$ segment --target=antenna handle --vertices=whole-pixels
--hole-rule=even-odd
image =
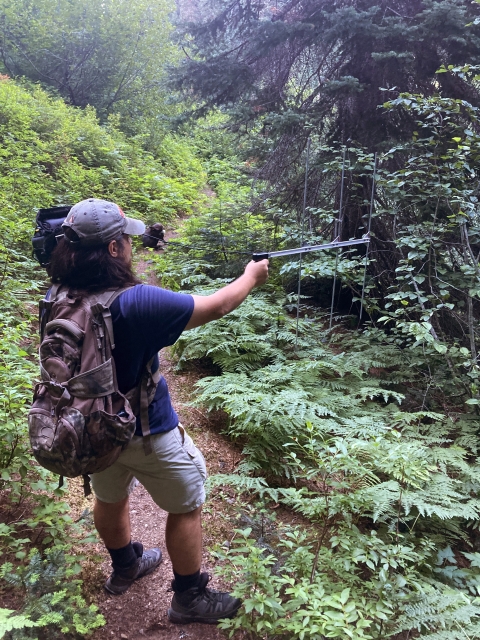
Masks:
[[[252,258],[253,261],[258,262],[262,260],[270,258],[269,257],[269,253],[267,252],[263,252],[265,253],[253,253]]]

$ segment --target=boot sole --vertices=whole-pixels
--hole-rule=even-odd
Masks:
[[[236,609],[230,612],[218,617],[214,618],[207,618],[199,616],[191,616],[177,612],[171,608],[168,609],[167,614],[169,621],[175,624],[187,624],[191,623],[216,624],[222,619],[234,617],[237,613],[241,605],[241,602]]]
[[[136,578],[129,584],[124,587],[112,587],[117,590],[112,590],[112,588],[108,586],[108,580],[104,585],[104,589],[109,593],[113,595],[121,595],[127,591],[131,587],[133,583],[149,575],[156,570],[163,560],[161,555],[159,562],[146,571],[140,576]]]

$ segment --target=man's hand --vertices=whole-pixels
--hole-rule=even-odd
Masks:
[[[268,261],[267,259],[257,262],[252,261],[248,263],[242,276],[223,288],[208,296],[202,296],[194,295],[194,309],[191,317],[185,329],[191,329],[202,325],[214,320],[219,319],[239,306],[246,298],[252,289],[265,283],[268,277]]]
[[[247,264],[244,271],[244,275],[252,276],[256,280],[256,284],[253,286],[260,286],[265,283],[268,277],[268,273],[269,261],[265,259],[258,262],[252,261]]]

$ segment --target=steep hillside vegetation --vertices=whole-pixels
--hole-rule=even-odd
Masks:
[[[86,633],[103,622],[93,608],[87,606],[81,597],[80,582],[73,579],[80,570],[79,558],[69,555],[72,542],[86,536],[80,526],[73,523],[64,500],[65,489],[57,489],[58,480],[32,463],[29,451],[26,416],[38,367],[36,360],[36,303],[46,288],[46,273],[31,257],[31,238],[35,225],[35,215],[38,208],[75,202],[86,197],[95,196],[115,200],[128,212],[147,221],[172,221],[176,215],[190,213],[206,177],[187,142],[173,136],[165,136],[157,158],[144,151],[139,141],[126,139],[113,118],[105,127],[100,126],[93,109],[80,110],[67,105],[36,86],[22,85],[4,77],[0,81],[0,466],[0,502],[1,506],[0,543],[6,564],[2,566],[3,590],[14,596],[12,609],[22,608],[21,617],[0,618],[0,635],[8,628],[35,624],[29,637],[64,637],[67,632]]]

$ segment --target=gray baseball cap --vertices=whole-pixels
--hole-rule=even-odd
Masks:
[[[78,236],[80,246],[91,247],[106,244],[124,234],[131,235],[142,235],[145,231],[145,225],[142,221],[126,217],[121,208],[115,203],[101,199],[89,198],[74,205],[70,210],[61,228],[71,228]]]

